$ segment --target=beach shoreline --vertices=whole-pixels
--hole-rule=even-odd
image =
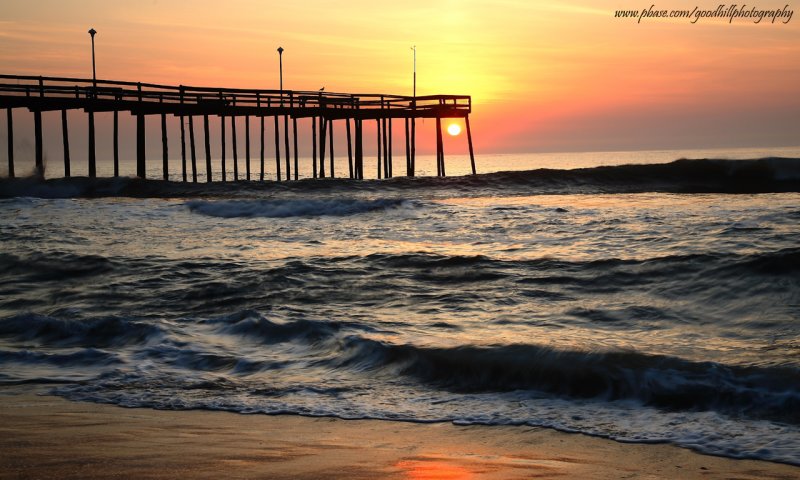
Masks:
[[[533,427],[497,426],[458,426],[448,423],[414,423],[379,420],[349,420],[282,415],[247,415],[218,411],[167,411],[68,401],[31,388],[7,387],[0,394],[0,478],[222,478],[393,478],[426,479],[482,478],[495,479],[524,478],[766,478],[779,479],[800,478],[800,468],[777,463],[709,456],[667,444],[633,444]]]

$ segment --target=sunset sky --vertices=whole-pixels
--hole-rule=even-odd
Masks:
[[[623,0],[590,2],[410,0],[392,3],[372,0],[345,1],[154,1],[141,2],[4,0],[0,6],[0,61],[2,73],[91,77],[89,27],[97,29],[97,77],[106,79],[207,86],[278,88],[278,45],[284,48],[284,84],[289,89],[412,94],[412,44],[418,47],[418,94],[472,94],[476,149],[481,152],[570,151],[792,146],[800,144],[800,11],[786,24],[780,23],[702,19],[693,25],[686,19],[614,19],[615,9],[637,9],[651,5]],[[656,5],[660,8],[716,8],[719,2],[698,3],[672,0]],[[785,2],[759,1],[757,8],[784,8]]]

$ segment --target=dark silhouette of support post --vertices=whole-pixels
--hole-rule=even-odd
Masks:
[[[245,168],[246,172],[246,180],[250,182],[251,176],[251,168],[250,163],[251,159],[250,152],[250,126],[249,115],[245,115],[245,129],[246,151],[246,164]]]
[[[162,160],[163,180],[167,182],[169,174],[168,165],[168,139],[167,135],[166,114],[162,112],[161,117],[161,122],[162,144]]]
[[[182,168],[182,176],[183,182],[187,182],[187,165],[186,148],[185,129],[184,116],[180,115],[181,131],[181,146]]]
[[[146,178],[145,144],[145,116],[141,113],[137,113],[137,176],[143,179]]]
[[[196,151],[194,131],[193,124],[193,116],[189,115],[189,120],[190,147],[191,156],[191,160],[192,178],[193,183],[197,183],[197,172]]]
[[[329,129],[329,138],[330,160],[330,178],[335,178],[335,171],[334,148],[334,143],[333,124],[333,120],[328,121]]]
[[[277,115],[274,118],[274,137],[275,149],[276,171],[276,181],[281,181],[281,173],[280,150],[280,144],[279,123],[279,119]]]
[[[349,178],[352,179],[354,178],[353,151],[352,153],[351,125],[351,122],[350,118],[346,118],[346,123],[347,148],[348,154],[348,164]]]
[[[327,126],[325,117],[320,116],[320,149],[319,170],[319,174],[320,178],[325,178],[325,150],[326,136]]]
[[[411,172],[410,176],[413,177],[415,176],[416,168],[416,155],[416,118],[411,117],[411,135],[410,146],[411,168]]]
[[[259,180],[263,182],[265,174],[265,122],[263,114],[260,118],[260,171]]]
[[[389,163],[388,140],[387,125],[387,118],[381,119],[382,139],[383,151],[384,173],[384,178],[391,178],[390,172]]]
[[[36,176],[44,176],[43,153],[42,121],[42,116],[41,111],[35,109],[34,114],[35,152],[35,172]]]
[[[392,119],[391,116],[388,120],[388,168],[389,178],[393,177],[393,146],[392,123]]]
[[[472,138],[470,125],[468,116],[465,116],[465,123],[467,134],[468,144],[470,156],[471,166],[473,176],[476,174],[476,170],[474,154]]]
[[[438,174],[442,177],[446,175],[445,170],[444,152],[443,145],[443,141],[441,123],[441,118],[437,116],[436,120],[437,132],[437,152]]]
[[[293,125],[293,137],[294,159],[294,180],[299,180],[299,157],[298,142],[297,121],[296,117],[292,117]]]
[[[290,150],[289,143],[289,132],[288,115],[284,115],[284,148],[285,152],[286,174],[286,179],[287,181],[291,180]]]
[[[380,119],[376,119],[377,126],[376,130],[377,134],[377,177],[380,180],[382,176],[381,153],[381,123]]]
[[[113,146],[114,178],[119,176],[119,113],[117,110],[114,110],[113,115]]]
[[[232,136],[231,141],[232,145],[233,161],[234,181],[238,181],[238,153],[237,146],[236,123],[236,115],[231,115],[231,132]]]
[[[206,159],[206,172],[207,182],[212,182],[212,166],[211,162],[210,139],[210,134],[209,119],[208,114],[204,114],[204,135],[205,133],[204,143]]]
[[[410,177],[412,176],[411,162],[410,149],[410,135],[409,118],[405,118],[405,144],[406,166],[406,175]]]
[[[363,124],[361,119],[355,119],[355,137],[356,135],[355,143],[355,158],[356,178],[363,180]]]
[[[15,178],[14,161],[14,151],[13,140],[14,136],[13,131],[13,116],[11,108],[7,108],[7,137],[8,159],[8,172],[9,178]]]
[[[317,131],[316,127],[317,123],[317,117],[313,116],[315,117],[311,117],[312,123],[312,166],[313,178],[316,179],[317,177]]]
[[[68,127],[67,110],[61,110],[62,130],[63,149],[64,159],[64,177],[70,177],[70,153],[69,140]]]
[[[88,115],[88,174],[90,178],[96,178],[96,160],[95,137],[95,129],[94,112],[89,110]]]
[[[227,178],[226,165],[226,137],[225,116],[221,114],[220,118],[221,136],[221,171],[222,181],[226,182]]]

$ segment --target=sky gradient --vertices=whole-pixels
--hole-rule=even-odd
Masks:
[[[411,0],[402,2],[342,1],[263,2],[259,1],[148,1],[134,4],[98,1],[4,1],[0,6],[0,61],[2,73],[91,77],[89,27],[97,29],[97,78],[188,85],[264,88],[278,88],[277,46],[284,47],[284,87],[290,89],[412,94],[412,44],[418,47],[418,94],[468,94],[474,96],[472,122],[477,152],[599,151],[701,148],[794,146],[800,144],[800,12],[786,24],[702,19],[695,24],[685,19],[614,19],[614,10],[650,6],[624,0],[589,2]],[[716,8],[717,2],[702,4],[671,0],[658,8]],[[784,8],[785,2],[764,1],[757,8]]]

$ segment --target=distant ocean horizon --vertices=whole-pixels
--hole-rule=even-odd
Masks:
[[[790,147],[767,147],[647,150],[633,151],[499,153],[476,153],[477,173],[492,173],[504,171],[520,171],[540,169],[571,169],[632,164],[659,164],[681,159],[754,159],[771,157],[800,158],[800,146]],[[472,174],[469,154],[446,154],[447,176],[459,176]],[[45,157],[45,178],[58,178],[64,175],[63,162],[60,153],[51,151]],[[434,176],[436,172],[435,154],[417,154],[416,176]],[[147,177],[151,179],[161,179],[163,175],[162,156],[150,153],[147,162]],[[33,174],[33,156],[18,153],[15,162],[17,177]],[[335,177],[344,178],[348,176],[348,161],[346,149],[339,148],[335,153]],[[169,163],[170,181],[182,181],[182,160],[170,149]],[[99,156],[97,162],[97,175],[101,177],[113,177],[113,162],[111,158]],[[394,177],[406,175],[405,153],[401,149],[393,153]],[[261,168],[258,148],[253,144],[250,158],[251,180],[259,180]],[[87,160],[73,154],[71,172],[72,176],[84,176],[88,174]],[[377,171],[377,156],[365,155],[364,161],[365,179],[375,179]],[[120,176],[135,176],[136,164],[134,158],[120,158]],[[312,177],[311,156],[299,156],[299,177],[303,179]],[[274,152],[265,155],[265,180],[275,180],[276,170]],[[205,154],[201,147],[196,153],[198,181],[206,181]],[[212,176],[214,180],[221,180],[221,157],[212,150]],[[245,179],[246,163],[244,151],[240,151],[238,156],[239,168],[239,179]],[[229,151],[226,160],[226,179],[231,180],[234,174],[232,155]],[[187,147],[187,168],[188,180],[192,181],[191,156]],[[0,177],[8,175],[7,163],[0,161]],[[280,152],[282,178],[285,178],[285,152]],[[325,168],[329,170],[330,160],[328,155]],[[294,167],[294,157],[290,156],[290,164]]]

